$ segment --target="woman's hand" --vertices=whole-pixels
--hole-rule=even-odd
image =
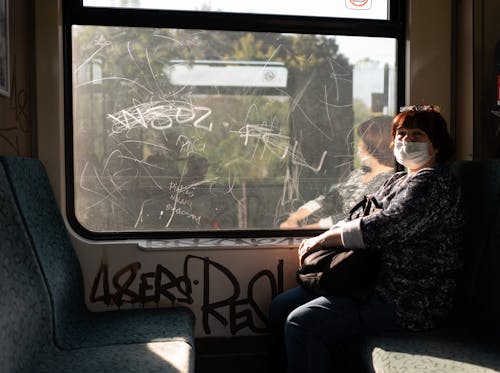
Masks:
[[[303,260],[308,254],[326,247],[335,247],[342,246],[341,232],[341,228],[335,227],[317,236],[307,239],[301,242],[298,249],[299,267],[302,267]]]
[[[303,259],[304,257],[313,252],[321,249],[324,248],[324,237],[321,236],[323,235],[319,235],[305,240],[300,243],[298,250],[299,263],[299,267],[302,267]]]

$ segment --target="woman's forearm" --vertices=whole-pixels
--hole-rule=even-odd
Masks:
[[[319,240],[321,241],[321,245],[325,247],[338,247],[343,245],[342,240],[342,228],[338,227],[327,230],[318,236],[323,237]]]

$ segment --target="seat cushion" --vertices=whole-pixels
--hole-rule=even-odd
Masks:
[[[194,346],[194,314],[190,309],[183,307],[168,308],[136,309],[101,312],[88,312],[85,318],[74,319],[67,326],[64,348],[75,348],[142,343],[153,341],[182,341]]]
[[[483,373],[500,371],[500,343],[496,341],[491,341],[477,337],[473,337],[465,332],[451,331],[435,331],[431,332],[411,333],[393,333],[368,338],[364,356],[372,370],[377,373],[406,372],[446,372]]]
[[[141,344],[107,346],[95,348],[85,348],[74,350],[59,350],[49,349],[40,360],[36,368],[37,372],[64,373],[68,372],[79,373],[112,372],[162,372],[167,373],[194,372],[194,354],[190,345],[181,341],[172,341],[168,342],[156,342]]]

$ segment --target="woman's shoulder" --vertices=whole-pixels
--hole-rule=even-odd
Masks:
[[[438,164],[432,167],[427,167],[420,170],[413,175],[413,178],[422,179],[422,178],[445,182],[448,183],[453,183],[454,179],[451,173],[449,166],[446,164]]]
[[[419,184],[424,188],[432,188],[437,193],[441,193],[454,198],[459,191],[459,186],[452,174],[448,165],[444,164],[440,164],[435,166],[422,169],[417,172],[410,178],[409,183],[411,185]]]

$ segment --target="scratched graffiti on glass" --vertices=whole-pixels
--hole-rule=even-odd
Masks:
[[[315,35],[110,27],[73,26],[74,175],[76,217],[85,228],[97,232],[120,231],[160,231],[276,229],[289,213],[308,200],[323,193],[352,169],[354,160],[351,132],[354,125],[352,65],[338,50],[334,37]]]

